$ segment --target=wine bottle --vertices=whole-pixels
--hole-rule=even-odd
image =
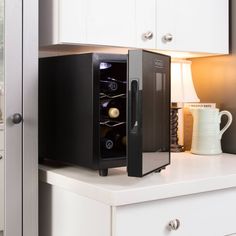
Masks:
[[[101,78],[100,83],[100,91],[103,93],[107,95],[111,95],[126,94],[126,88],[127,82],[125,81],[119,80],[115,80],[117,79],[108,76],[108,77]]]
[[[122,121],[123,119],[125,122],[126,116],[126,111],[125,113],[126,108],[125,99],[105,99],[100,102],[100,109],[101,115],[106,117],[107,118],[114,119]]]
[[[110,118],[118,118],[120,114],[120,112],[118,108],[112,107],[110,109],[109,107],[108,114]]]
[[[100,136],[101,134],[101,143],[102,149],[109,150],[115,149],[117,145],[117,140],[119,140],[120,136],[120,134],[116,132],[118,131],[113,129],[114,128],[101,127]]]
[[[127,146],[127,137],[125,136],[124,135],[121,139],[121,143],[123,146]]]
[[[100,83],[100,88],[102,93],[108,94],[113,93],[117,91],[119,87],[118,83],[115,81],[101,80]]]
[[[121,136],[117,129],[110,129],[105,135],[105,136],[101,138],[101,142],[102,148],[106,150],[110,150],[114,149],[118,150],[124,147],[125,147],[124,139],[122,139],[126,136]]]
[[[114,141],[112,139],[106,138],[101,138],[101,145],[103,149],[108,150],[112,150],[114,147]]]
[[[112,128],[104,125],[100,126],[100,136],[101,138],[105,138],[105,137],[109,131],[111,131]]]

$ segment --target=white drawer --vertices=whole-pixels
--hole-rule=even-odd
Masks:
[[[125,236],[129,235],[134,236],[200,236],[220,236],[229,235],[236,232],[236,189],[224,190],[206,193],[180,197],[156,201],[119,207],[113,209],[113,232],[112,236]],[[170,230],[168,226],[169,222],[177,218],[180,222],[180,227],[176,230]]]

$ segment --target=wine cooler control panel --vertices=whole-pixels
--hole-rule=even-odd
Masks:
[[[122,61],[118,62],[104,61],[100,63],[100,81],[99,79],[100,87],[99,95],[100,105],[100,154],[102,159],[115,158],[121,158],[126,156],[126,123],[126,119],[127,79],[127,63]]]

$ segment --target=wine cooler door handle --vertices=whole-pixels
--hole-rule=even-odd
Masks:
[[[133,80],[131,83],[131,131],[136,131],[134,130],[138,125],[138,99],[139,101],[138,97],[139,89],[138,82],[137,80]]]

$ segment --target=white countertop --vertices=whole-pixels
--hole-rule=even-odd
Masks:
[[[39,177],[41,181],[63,188],[67,190],[112,206],[117,206],[167,198],[216,190],[234,187],[236,187],[236,155],[228,154],[223,154],[215,156],[207,156],[195,155],[187,153],[172,153],[171,158],[171,165],[167,166],[161,173],[153,173],[142,178],[127,177],[126,168],[119,168],[109,169],[109,175],[106,177],[99,177],[98,172],[79,167],[71,166],[64,166],[56,167],[41,165],[39,167]]]

